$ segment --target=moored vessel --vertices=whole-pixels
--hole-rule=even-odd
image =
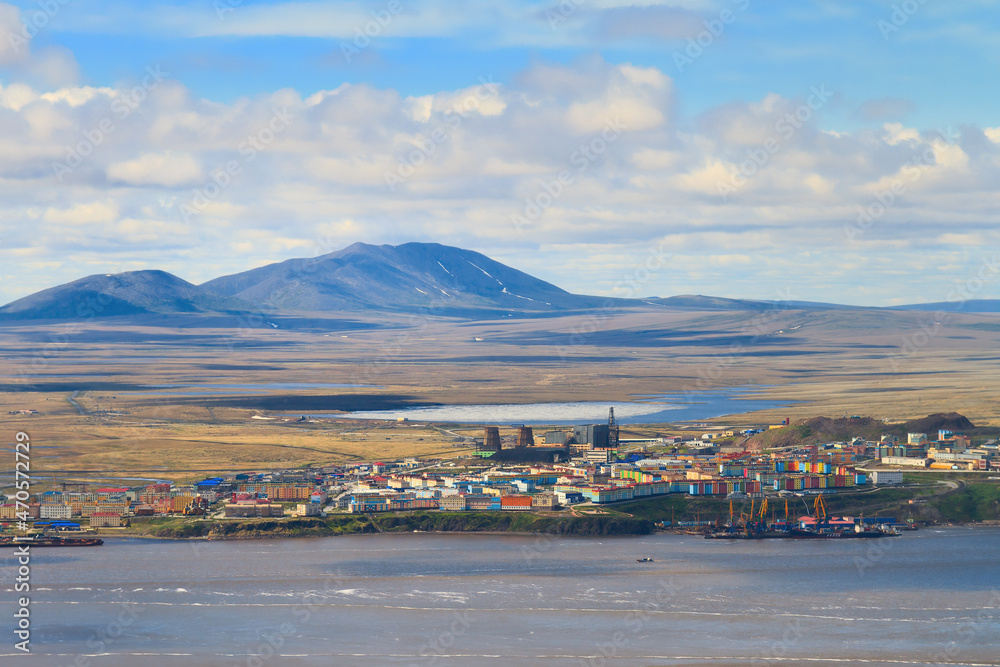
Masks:
[[[29,535],[16,537],[6,536],[0,537],[0,547],[14,548],[23,546],[40,547],[74,547],[97,546],[103,545],[103,540],[99,538],[89,538],[85,537],[77,538],[67,538],[54,536],[40,535]]]

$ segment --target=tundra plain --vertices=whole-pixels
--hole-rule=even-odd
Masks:
[[[427,315],[351,315],[349,324],[326,315],[296,329],[275,328],[266,323],[218,326],[197,318],[97,319],[69,324],[19,323],[0,326],[0,414],[8,442],[20,429],[31,433],[34,473],[55,478],[167,478],[184,482],[212,472],[284,468],[362,459],[449,456],[468,450],[455,444],[455,435],[480,435],[481,427],[329,419],[301,421],[292,415],[425,405],[629,400],[637,395],[678,394],[730,387],[753,387],[752,394],[789,404],[779,409],[727,416],[714,421],[736,425],[764,424],[784,419],[858,414],[897,422],[937,412],[960,412],[978,425],[1000,425],[1000,315],[863,309],[825,310],[706,311],[635,308],[541,317],[516,317],[471,321]],[[635,434],[663,433],[678,425],[628,427]]]

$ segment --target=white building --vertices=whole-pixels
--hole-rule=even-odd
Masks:
[[[882,457],[881,460],[882,464],[925,468],[929,466],[930,460],[927,458],[901,457]]]
[[[72,507],[67,504],[50,504],[46,503],[40,505],[40,519],[72,519]]]
[[[892,484],[901,484],[903,481],[903,475],[902,471],[896,470],[876,470],[871,473],[873,483],[877,485]]]
[[[907,444],[921,444],[926,443],[928,439],[926,434],[922,433],[907,433]]]

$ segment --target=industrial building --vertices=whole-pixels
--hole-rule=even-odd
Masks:
[[[617,450],[619,443],[619,426],[615,419],[613,406],[609,411],[608,424],[575,425],[573,437],[577,445],[589,445],[588,449],[610,449]]]
[[[546,445],[565,445],[567,441],[567,434],[563,431],[546,431],[544,439]]]
[[[501,450],[502,446],[498,427],[492,426],[486,426],[483,447],[483,451],[491,451],[495,452]]]
[[[589,445],[589,449],[607,449],[609,446],[609,429],[608,425],[602,424],[592,424],[574,426],[574,440],[579,445]]]

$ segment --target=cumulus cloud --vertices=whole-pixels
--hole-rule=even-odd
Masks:
[[[26,24],[18,7],[0,2],[0,67],[8,67],[25,77],[52,86],[64,86],[74,84],[79,78],[78,66],[72,52],[63,47],[55,46],[46,47],[36,52],[32,50],[31,41],[37,32],[36,21]],[[51,18],[48,11],[33,10],[28,17],[43,17],[47,23]]]
[[[25,59],[28,54],[28,38],[24,31],[24,25],[21,19],[20,11],[18,7],[0,2],[0,66],[5,66]]]
[[[721,105],[695,117],[678,117],[673,80],[658,69],[611,63],[593,55],[570,64],[538,63],[500,87],[472,80],[465,87],[414,97],[363,83],[304,95],[289,88],[221,104],[198,98],[177,81],[165,80],[137,101],[126,84],[121,89],[68,86],[50,89],[7,83],[0,87],[0,259],[22,262],[25,251],[41,258],[67,258],[54,282],[75,279],[79,262],[127,265],[142,256],[149,266],[183,267],[182,277],[196,282],[289,256],[328,252],[353,242],[437,241],[482,250],[572,289],[608,292],[649,249],[664,246],[688,259],[650,285],[648,293],[695,292],[747,296],[724,280],[746,275],[749,256],[777,292],[794,255],[822,250],[831,261],[881,266],[874,258],[910,258],[971,238],[997,244],[1000,167],[1000,129],[969,130],[949,137],[896,123],[852,132],[824,132],[822,105],[809,106],[809,90],[794,99],[772,93],[751,101]],[[903,186],[891,207],[853,240],[843,232],[874,199],[898,182]],[[796,279],[800,298],[820,298],[824,277]],[[608,259],[576,270],[579,255],[606,248]],[[41,279],[0,286],[12,300]],[[723,198],[719,184],[735,184]]]
[[[169,152],[144,154],[135,159],[114,163],[108,166],[107,175],[109,179],[133,185],[158,185],[170,187],[195,183],[204,177],[201,165],[192,155],[180,155]]]
[[[77,204],[69,208],[60,209],[53,207],[47,208],[42,215],[43,221],[51,223],[77,225],[91,223],[111,223],[116,221],[118,216],[118,208],[115,202],[111,201],[95,202]]]

